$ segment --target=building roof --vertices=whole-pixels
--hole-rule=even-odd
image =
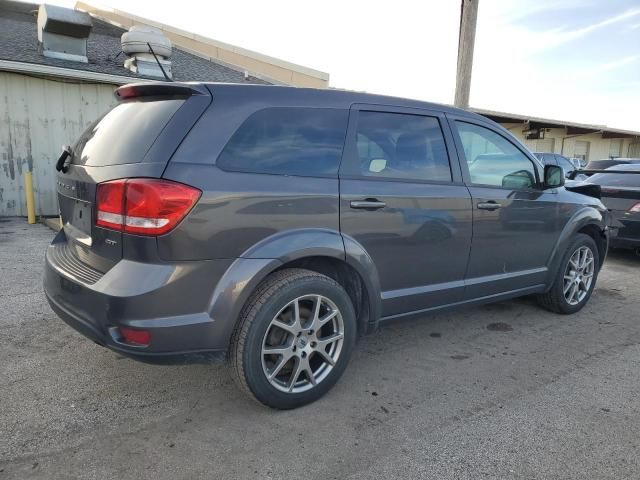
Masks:
[[[34,4],[2,0],[0,4],[0,61],[17,62],[30,65],[36,65],[88,72],[90,78],[95,78],[95,73],[123,77],[129,77],[132,81],[156,78],[142,76],[134,73],[124,67],[125,54],[121,50],[120,37],[126,30],[94,17],[92,30],[88,39],[87,50],[88,63],[50,58],[43,55],[38,41],[36,19],[39,4]],[[269,84],[265,80],[252,76],[245,79],[244,71],[186,52],[174,45],[171,59],[173,78],[178,81],[206,81],[240,83]]]
[[[120,27],[128,28],[134,25],[147,25],[161,30],[176,45],[184,51],[215,61],[237,67],[242,71],[247,70],[256,76],[272,83],[290,85],[302,87],[325,88],[329,87],[329,74],[324,72],[223,42],[153,20],[135,15],[128,12],[108,7],[98,6],[90,2],[78,0],[75,6],[76,10],[87,12],[93,16]]]
[[[549,119],[525,115],[500,112],[476,108],[470,108],[469,110],[484,116],[498,123],[527,123],[531,129],[544,128],[566,128],[569,135],[575,134],[602,133],[603,138],[617,138],[640,137],[640,132],[613,128],[602,125],[586,124],[567,121]]]

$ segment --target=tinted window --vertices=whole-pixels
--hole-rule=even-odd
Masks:
[[[217,163],[219,167],[228,170],[261,173],[308,176],[328,176],[337,174],[342,153],[348,114],[347,110],[300,108],[269,108],[257,112],[250,116],[234,134],[219,157]]]
[[[588,178],[586,182],[593,184],[604,186],[636,187],[640,188],[640,173],[634,174],[620,174],[598,173]]]
[[[574,165],[566,158],[562,156],[556,155],[557,160],[557,164],[563,168],[565,175],[566,175],[572,172],[576,169]]]
[[[540,160],[543,164],[548,165],[553,165],[557,164],[555,158],[556,157],[552,154],[546,153],[534,153],[534,154],[538,160]]]
[[[536,176],[533,164],[517,147],[500,135],[487,128],[464,122],[456,121],[457,129],[462,143],[469,172],[471,182],[475,184],[488,185],[509,188],[533,188],[536,184]]]
[[[359,111],[356,137],[358,162],[357,173],[367,176],[390,178],[438,181],[452,181],[451,172],[444,138],[438,119],[434,117],[381,112]]]
[[[132,101],[119,104],[91,125],[86,130],[73,147],[74,155],[72,163],[92,166],[115,165],[141,162],[159,134],[175,113],[186,101],[182,99],[172,99],[170,100],[144,100]]]
[[[616,160],[594,160],[596,161],[591,161],[587,164],[586,169],[596,170],[600,169],[604,169],[624,163],[620,161]]]

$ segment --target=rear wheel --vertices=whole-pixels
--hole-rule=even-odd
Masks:
[[[539,296],[538,300],[541,305],[547,309],[557,313],[572,314],[582,309],[589,299],[594,289],[598,273],[599,257],[597,246],[593,238],[585,234],[577,234],[564,256],[559,270],[553,285],[548,292]]]
[[[288,269],[272,274],[262,283],[244,306],[233,340],[231,355],[235,377],[240,386],[248,393],[263,404],[280,409],[294,408],[312,402],[326,393],[336,383],[346,367],[356,338],[356,326],[355,313],[348,295],[340,285],[330,278],[315,272],[299,269]]]

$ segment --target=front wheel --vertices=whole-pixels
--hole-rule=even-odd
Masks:
[[[330,278],[315,272],[299,269],[287,269],[272,274],[258,288],[243,308],[231,347],[231,359],[236,380],[243,390],[265,405],[280,409],[290,409],[312,402],[326,393],[337,381],[346,367],[355,342],[356,332],[356,322],[354,308],[346,291],[336,282]]]
[[[564,256],[559,270],[553,285],[547,293],[538,296],[539,303],[545,308],[556,313],[567,314],[575,313],[583,308],[589,299],[595,286],[599,267],[599,255],[596,243],[593,238],[585,234],[577,234]]]

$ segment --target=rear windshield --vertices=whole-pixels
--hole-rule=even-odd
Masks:
[[[640,187],[640,173],[621,174],[605,173],[597,173],[585,180],[589,183],[605,186],[636,187]]]
[[[81,165],[94,166],[116,165],[141,162],[152,145],[162,130],[176,112],[184,103],[185,99],[169,99],[165,100],[141,100],[125,102],[118,105],[96,121],[84,132],[73,147],[74,154],[72,163]]]
[[[596,170],[601,169],[605,169],[614,166],[622,164],[629,163],[624,161],[610,160],[596,160],[594,161],[590,161],[587,165],[586,169],[594,169]]]

